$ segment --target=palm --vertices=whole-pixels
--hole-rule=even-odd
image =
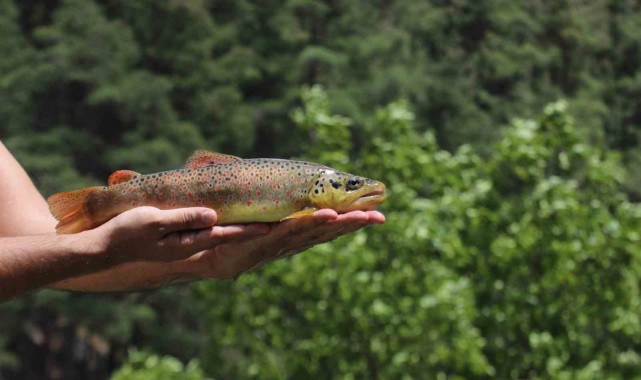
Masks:
[[[270,232],[266,234],[241,241],[222,244],[210,250],[199,253],[199,258],[207,268],[207,277],[216,278],[234,279],[254,267],[301,252],[315,245],[336,239],[340,236],[357,230],[368,224],[383,224],[386,218],[379,211],[356,211],[338,215],[334,210],[319,210],[312,216],[304,218],[288,220],[284,222],[272,224]]]

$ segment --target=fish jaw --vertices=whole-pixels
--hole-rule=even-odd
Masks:
[[[387,196],[386,187],[383,183],[373,180],[368,179],[365,186],[353,192],[347,199],[345,205],[339,206],[337,211],[342,212],[359,211],[370,211],[374,210],[384,202]]]

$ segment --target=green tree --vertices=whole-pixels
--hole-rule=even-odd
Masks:
[[[127,360],[111,377],[112,380],[146,380],[150,379],[185,380],[202,380],[206,379],[205,375],[197,361],[190,361],[186,366],[176,358],[165,356],[160,357],[145,351],[134,350],[130,350]]]
[[[398,102],[376,112],[368,129],[371,139],[349,166],[386,182],[391,196],[385,206],[388,222],[382,227],[369,229],[290,260],[268,266],[235,282],[200,284],[196,296],[209,306],[210,346],[202,361],[211,375],[247,378],[268,378],[340,375],[357,378],[420,377],[581,378],[638,376],[641,328],[638,293],[640,207],[628,202],[620,189],[624,172],[615,155],[582,143],[562,101],[548,106],[540,120],[516,120],[489,159],[482,159],[465,146],[453,154],[438,149],[431,134],[419,134],[413,125],[413,116],[404,102]],[[293,115],[302,128],[326,137],[318,154],[324,158],[341,157],[348,121],[331,113],[320,89],[316,88],[306,94],[304,107]]]
[[[214,308],[206,323],[201,320],[206,309],[182,287],[141,294],[96,297],[44,291],[2,306],[0,363],[15,377],[28,377],[53,362],[67,376],[102,377],[125,358],[129,343],[186,362],[205,347],[205,329],[226,343],[224,349],[214,343],[207,357],[223,360],[222,373],[298,374],[302,372],[372,374],[396,377],[404,365],[411,376],[423,360],[429,374],[516,377],[636,376],[637,207],[622,192],[637,200],[641,50],[639,3],[631,0],[439,1],[288,0],[86,1],[0,0],[0,137],[25,166],[44,195],[103,182],[112,171],[126,168],[144,172],[178,168],[194,148],[207,148],[242,156],[305,157],[386,181],[392,194],[385,207],[389,224],[362,233],[230,284],[203,284],[205,291],[229,291],[221,298],[238,309]],[[288,338],[261,317],[268,305],[284,315],[278,320],[298,326]],[[270,329],[263,362],[250,349],[253,331]],[[336,330],[311,316],[299,317],[301,305],[336,318]],[[433,324],[439,333],[420,342],[417,332],[402,323]],[[326,293],[318,295],[300,284],[311,272],[332,278],[309,282]],[[562,97],[572,105],[568,110],[553,107],[537,117],[546,104]],[[89,348],[90,355],[71,361],[74,344]],[[323,273],[331,260],[350,270]],[[63,335],[63,355],[48,343]],[[252,286],[260,287],[270,306],[255,298]],[[278,298],[302,299],[293,309]],[[300,85],[312,88],[299,98]],[[300,350],[291,350],[297,341],[306,342]],[[212,374],[219,370],[203,361]]]

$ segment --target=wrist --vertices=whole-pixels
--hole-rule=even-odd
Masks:
[[[73,247],[74,253],[81,255],[85,255],[87,259],[97,263],[105,268],[107,268],[121,264],[125,262],[124,258],[109,246],[107,239],[101,231],[95,229],[78,233],[73,235],[69,235],[73,241]]]

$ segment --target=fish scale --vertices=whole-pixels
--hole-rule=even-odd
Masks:
[[[277,159],[246,159],[204,151],[197,151],[187,163],[187,168],[143,175],[130,171],[118,171],[111,175],[108,182],[111,186],[95,187],[52,195],[48,200],[52,214],[60,221],[56,230],[60,233],[74,233],[99,226],[119,214],[133,208],[141,206],[152,206],[162,209],[171,209],[183,207],[202,206],[214,209],[218,215],[217,224],[260,222],[272,222],[306,216],[321,208],[332,208],[341,213],[358,209],[367,210],[374,208],[385,200],[385,186],[380,182],[338,171],[326,166],[309,162]]]

